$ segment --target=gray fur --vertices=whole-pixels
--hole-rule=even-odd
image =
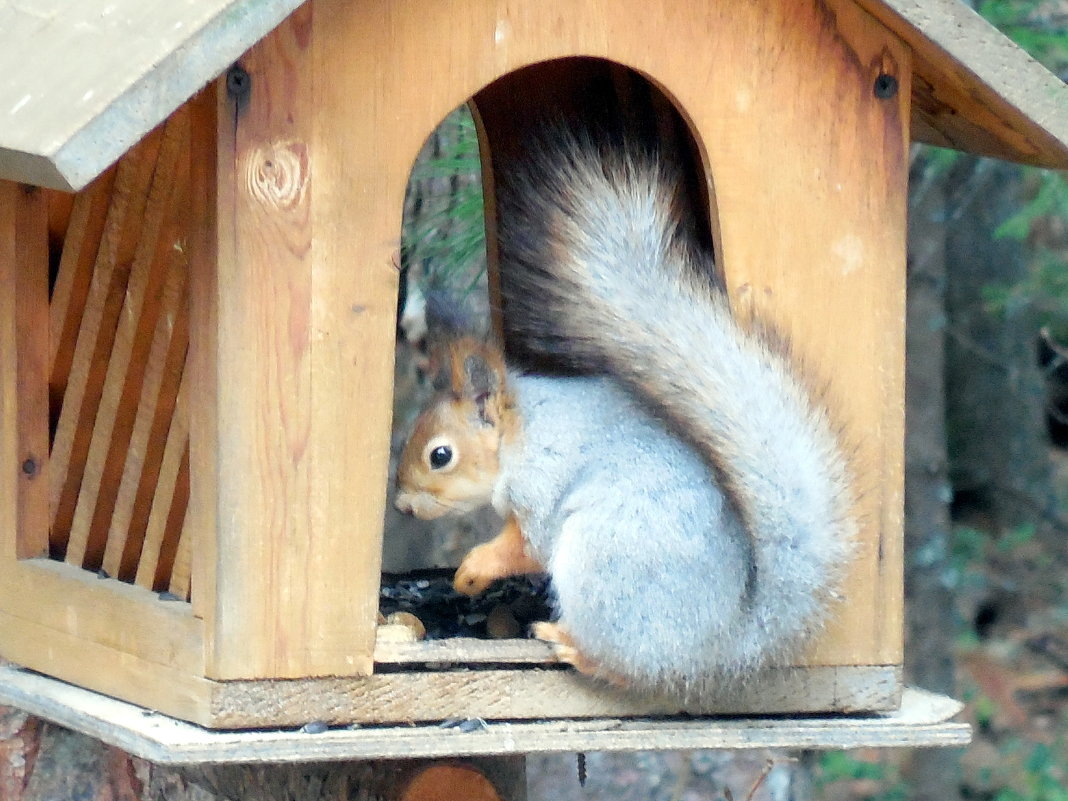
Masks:
[[[550,354],[584,370],[608,373],[614,380],[518,378],[517,393],[526,444],[505,456],[504,489],[527,536],[551,569],[563,623],[587,655],[638,684],[695,696],[706,682],[728,679],[786,659],[821,625],[853,548],[854,525],[845,462],[826,413],[809,396],[779,347],[734,322],[724,296],[706,278],[711,266],[678,238],[670,179],[653,160],[603,152],[578,138],[565,136],[502,188],[502,278],[509,343],[524,352]]]

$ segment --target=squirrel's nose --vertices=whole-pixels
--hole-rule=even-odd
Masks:
[[[413,514],[413,506],[408,494],[399,494],[395,499],[394,504],[395,508],[402,513],[408,515]]]

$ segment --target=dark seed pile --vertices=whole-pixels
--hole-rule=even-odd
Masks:
[[[497,581],[485,592],[473,598],[457,593],[452,587],[453,569],[428,569],[406,574],[383,574],[380,592],[380,613],[386,617],[395,612],[410,612],[420,619],[426,629],[426,639],[458,637],[491,638],[505,636],[526,637],[531,623],[550,619],[549,580],[541,576],[521,576]]]

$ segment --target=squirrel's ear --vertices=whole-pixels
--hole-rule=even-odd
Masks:
[[[432,389],[436,392],[444,392],[454,388],[453,381],[453,373],[449,355],[443,348],[437,348],[431,351],[428,361],[428,373],[430,377]]]
[[[477,405],[480,421],[485,425],[491,426],[497,423],[497,408],[496,399],[500,388],[501,378],[494,364],[481,353],[473,353],[464,357],[462,370],[464,378],[463,394],[473,399]]]
[[[434,392],[450,392],[458,398],[463,395],[465,388],[465,378],[463,374],[462,363],[465,355],[471,348],[466,347],[463,340],[448,339],[434,345],[430,351],[428,361],[428,372]]]

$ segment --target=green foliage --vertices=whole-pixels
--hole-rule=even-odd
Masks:
[[[996,550],[1003,554],[1011,553],[1017,549],[1033,542],[1036,531],[1036,527],[1034,523],[1024,523],[1001,534],[997,539],[995,545]]]
[[[1044,743],[1032,744],[1029,752],[1024,752],[1023,743],[1016,741],[1011,744],[1009,757],[1012,765],[1018,768],[1011,786],[1001,788],[993,797],[994,801],[1068,801],[1068,771],[1063,760],[1063,754],[1056,753],[1058,749]]]
[[[950,563],[950,572],[947,578],[947,585],[959,592],[969,590],[987,590],[989,583],[986,567],[991,546],[992,539],[989,533],[967,526],[954,526],[951,536]],[[969,636],[975,636],[969,628],[965,633]]]
[[[873,790],[865,795],[854,797],[868,801],[905,801],[910,797],[909,786],[901,779],[897,771],[882,762],[859,758],[851,753],[842,751],[830,751],[822,754],[814,777],[818,787],[822,789],[835,782],[869,782]]]
[[[469,291],[481,280],[485,267],[485,229],[479,145],[474,121],[466,105],[451,113],[432,134],[411,172],[402,231],[402,249],[408,262],[418,264],[416,274],[423,287],[446,287],[461,293]]]
[[[1068,336],[1068,264],[1063,254],[1044,246],[1034,248],[1030,271],[1026,279],[1015,283],[992,284],[984,288],[982,295],[989,312],[1008,317],[1025,305],[1033,309],[1039,325],[1048,326],[1057,341],[1065,341]]]
[[[1034,193],[1032,200],[1025,207],[1002,223],[994,232],[995,237],[1025,240],[1031,232],[1033,224],[1041,218],[1052,215],[1068,216],[1068,184],[1060,173],[1030,169],[1026,171],[1037,180],[1038,188]]]
[[[956,526],[953,530],[951,554],[954,567],[961,570],[977,565],[981,565],[985,559],[985,549],[990,536],[981,530],[967,526]]]
[[[951,567],[957,575],[955,583],[958,587],[970,576],[981,580],[992,554],[1009,555],[1035,543],[1036,527],[1033,522],[1027,522],[994,536],[989,532],[969,526],[959,525],[953,527],[951,537],[950,560]]]
[[[1030,247],[1030,270],[1026,279],[1013,283],[993,284],[984,288],[983,295],[988,311],[1008,318],[1025,306],[1032,309],[1039,324],[1050,328],[1057,340],[1064,341],[1068,336],[1068,244],[1064,240],[1065,223],[1068,219],[1068,181],[1063,173],[1021,167],[1024,187],[1031,187],[1029,199],[1021,209],[1000,224],[993,236],[1027,242]],[[1050,228],[1059,229],[1050,234]]]
[[[1051,244],[1048,237],[1035,237],[1036,230],[1046,227],[1051,218],[1068,219],[1068,181],[1063,173],[1021,167],[1021,182],[1028,190],[1028,199],[1021,209],[1000,224],[994,232],[995,237],[1028,242],[1032,247],[1031,275],[1023,282],[987,286],[984,295],[989,311],[1008,317],[1021,308],[1028,307],[1034,310],[1041,325],[1049,326],[1058,339],[1068,338],[1068,259],[1062,232],[1058,244]],[[1063,5],[1042,0],[983,0],[976,6],[979,13],[1049,69],[1056,72],[1068,69],[1068,18]],[[947,168],[951,161],[943,158],[943,168]]]
[[[923,145],[923,150],[926,167],[936,175],[941,175],[948,171],[961,157],[963,154],[958,150],[930,145]]]
[[[983,694],[978,694],[971,701],[977,725],[981,728],[986,729],[992,725],[997,709],[996,705],[992,699]]]
[[[984,0],[978,4],[978,12],[1039,61],[1054,70],[1068,62],[1068,22],[1063,11],[1055,4],[1038,0]]]

